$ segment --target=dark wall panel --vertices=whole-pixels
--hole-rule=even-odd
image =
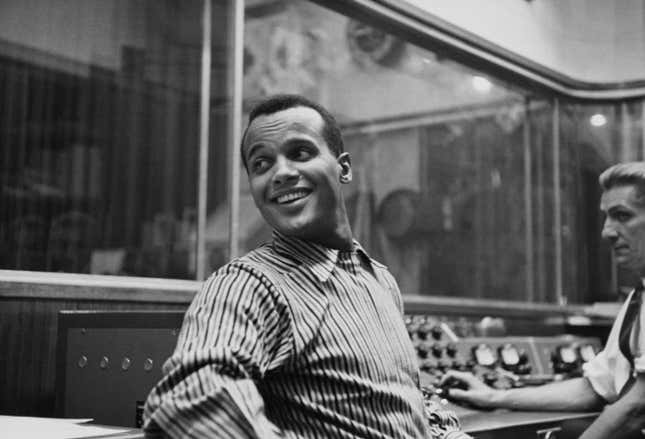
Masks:
[[[141,302],[99,300],[0,297],[0,375],[0,414],[7,415],[55,416],[56,340],[58,311],[63,310],[185,310],[187,303]]]

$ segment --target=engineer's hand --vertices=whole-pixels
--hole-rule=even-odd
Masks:
[[[495,408],[494,396],[498,390],[491,388],[471,373],[449,370],[445,374],[442,378],[439,385],[443,388],[448,390],[446,393],[446,397],[457,402],[463,402],[481,408]]]

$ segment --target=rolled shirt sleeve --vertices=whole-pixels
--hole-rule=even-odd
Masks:
[[[616,390],[614,373],[610,367],[612,363],[615,363],[615,357],[613,360],[609,358],[605,347],[605,350],[601,351],[593,360],[583,365],[583,374],[589,381],[595,392],[604,399],[609,402],[615,401],[618,397],[618,393]]]
[[[277,437],[278,429],[264,415],[264,401],[255,384],[270,370],[276,367],[288,356],[292,338],[288,309],[272,284],[261,272],[243,264],[232,263],[224,267],[207,280],[187,311],[175,351],[163,367],[164,377],[150,393],[144,409],[144,430],[147,436],[194,437],[265,438]]]

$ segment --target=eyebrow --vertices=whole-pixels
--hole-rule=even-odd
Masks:
[[[603,206],[600,206],[601,213],[602,212],[603,212],[607,214],[612,214],[618,211],[627,211],[631,210],[627,207],[622,205],[611,205],[604,209],[603,210]]]
[[[305,142],[309,144],[315,144],[315,140],[312,137],[308,135],[297,135],[292,137],[291,137],[286,140],[283,145],[286,146],[291,146],[294,144]]]
[[[263,142],[257,142],[259,143],[254,143],[245,150],[243,150],[244,156],[244,160],[248,162],[253,156],[255,154],[260,150],[263,148],[266,148],[266,144]]]
[[[249,148],[245,149],[243,149],[243,155],[245,159],[246,160],[250,159],[255,152],[265,146],[263,143],[254,143],[256,144],[252,144]]]
[[[290,137],[283,142],[282,147],[290,147],[296,144],[303,142],[313,145],[315,144],[315,141],[309,133],[299,133],[295,135]],[[243,150],[245,158],[248,159],[255,153],[260,149],[266,146],[263,142],[259,142],[251,145],[245,150]]]

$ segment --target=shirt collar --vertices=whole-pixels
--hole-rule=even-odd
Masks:
[[[351,256],[355,255],[361,257],[371,265],[371,260],[361,245],[354,239],[352,251],[342,251],[324,246],[315,242],[307,241],[298,238],[287,236],[275,230],[273,232],[273,243],[277,252],[290,257],[308,267],[321,282],[327,281],[340,259],[344,261],[353,260],[359,263],[357,258]]]

